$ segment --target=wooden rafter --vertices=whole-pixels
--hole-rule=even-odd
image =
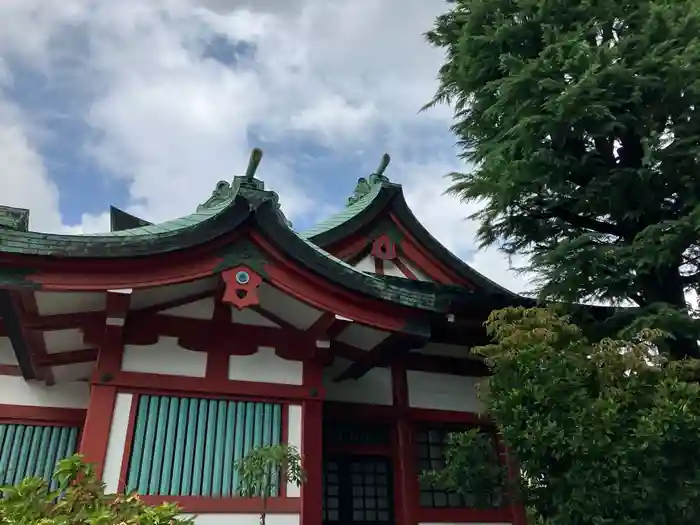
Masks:
[[[304,332],[317,340],[324,340],[331,341],[340,335],[352,322],[352,320],[347,319],[330,312],[324,312],[314,324]]]
[[[96,361],[98,356],[98,349],[94,347],[85,349],[73,350],[47,354],[46,358],[37,362],[41,366],[57,366],[91,362]]]
[[[175,299],[174,299],[146,307],[133,310],[133,312],[137,312],[145,314],[156,313],[188,304],[210,297],[214,297],[217,290],[211,289]]]
[[[98,312],[87,312],[71,313],[47,315],[41,316],[35,313],[34,314],[26,313],[24,319],[24,323],[26,327],[32,330],[47,331],[74,329],[80,328],[97,323],[103,323],[106,315],[103,310]]]
[[[51,367],[41,363],[45,362],[48,354],[46,348],[43,332],[29,325],[29,320],[39,316],[38,309],[35,296],[33,291],[24,290],[10,292],[16,313],[18,317],[20,328],[29,359],[32,364],[37,378],[43,380],[48,385],[53,385],[55,381]]]
[[[350,379],[357,379],[363,376],[370,370],[375,367],[386,363],[390,360],[399,356],[403,356],[412,349],[423,346],[426,343],[427,339],[420,338],[399,333],[393,333],[387,337],[380,343],[370,350],[365,352],[359,359],[355,361],[342,372],[334,378],[335,383]]]
[[[111,339],[112,345],[116,341],[122,342],[124,329],[129,311],[129,307],[133,290],[131,289],[120,289],[116,290],[108,290],[106,294],[105,319],[105,339]]]
[[[259,305],[253,305],[248,307],[249,308],[269,321],[279,326],[279,327],[295,331],[299,331],[299,329],[289,322],[283,319],[277,315],[264,308]]]

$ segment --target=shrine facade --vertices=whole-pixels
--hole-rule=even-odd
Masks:
[[[286,442],[300,450],[307,479],[302,486],[279,484],[267,505],[268,525],[407,525],[495,523],[525,525],[523,508],[506,498],[483,510],[468,499],[423,484],[418,474],[441,466],[448,432],[478,427],[494,434],[494,446],[504,462],[506,455],[474,390],[489,370],[470,348],[486,342],[483,323],[490,310],[522,302],[521,298],[480,275],[435,240],[408,209],[401,187],[386,178],[387,155],[375,174],[361,179],[343,211],[305,232],[296,232],[283,214],[275,195],[255,175],[262,153],[254,149],[246,175],[218,183],[212,195],[194,214],[156,225],[112,207],[110,233],[73,236],[28,231],[29,211],[0,206],[0,484],[16,482],[29,475],[49,476],[57,460],[78,452],[94,463],[109,492],[136,491],[146,502],[176,501],[186,514],[195,514],[199,525],[256,523],[261,501],[239,496],[235,463],[253,447]]]

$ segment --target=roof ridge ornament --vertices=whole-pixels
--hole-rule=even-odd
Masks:
[[[255,174],[262,159],[263,155],[263,151],[259,148],[253,148],[250,155],[248,166],[246,171],[245,176],[247,182],[252,182],[255,177]]]
[[[23,232],[27,232],[29,223],[29,211],[28,209],[5,206],[0,206],[0,229],[8,229]]]
[[[196,208],[198,212],[204,210],[214,208],[234,198],[241,187],[264,191],[264,185],[262,181],[255,179],[255,174],[263,156],[262,150],[258,148],[254,148],[251,153],[247,169],[243,177],[235,177],[232,183],[225,181],[219,181],[213,191],[211,196],[205,203],[201,204]]]
[[[289,227],[292,228],[292,223],[286,218],[281,210],[279,200],[279,196],[276,192],[269,190],[265,190],[265,186],[263,181],[256,178],[255,175],[262,159],[263,155],[262,149],[258,148],[253,148],[250,155],[248,166],[244,176],[235,176],[231,186],[234,192],[243,196],[256,206],[265,201],[271,200],[276,208],[278,213]]]
[[[376,171],[370,175],[367,179],[363,177],[359,178],[356,187],[352,196],[348,198],[347,206],[353,205],[372,191],[375,186],[390,182],[384,173],[389,164],[391,159],[389,153],[384,153]]]

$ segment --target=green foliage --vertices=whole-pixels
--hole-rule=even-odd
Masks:
[[[280,483],[292,483],[299,486],[305,481],[305,474],[302,467],[300,455],[296,447],[285,444],[278,444],[254,448],[236,463],[235,467],[240,477],[239,488],[240,494],[245,497],[261,497],[263,504],[260,520],[260,524],[265,525],[265,509],[267,498],[277,491]]]
[[[179,517],[179,509],[174,504],[163,504],[156,507],[146,505],[135,495],[125,495],[105,494],[103,484],[96,478],[94,470],[91,465],[83,463],[81,455],[75,455],[59,462],[53,476],[57,489],[52,491],[46,481],[40,478],[28,478],[16,485],[0,487],[2,494],[0,501],[0,525],[172,525],[176,520],[183,525],[194,524],[193,520]]]
[[[675,334],[674,356],[697,355],[698,322],[689,317],[684,292],[700,288],[700,62],[700,2],[694,0],[450,0],[450,11],[439,17],[426,39],[447,53],[439,74],[440,86],[432,104],[446,102],[454,105],[454,130],[466,160],[474,166],[469,173],[454,173],[450,192],[484,207],[472,217],[480,222],[479,239],[483,245],[497,245],[507,252],[529,255],[531,269],[542,277],[537,288],[542,297],[567,301],[600,300],[640,306],[640,319]]]
[[[301,463],[301,459],[298,450],[294,446],[283,444],[253,448],[249,453],[236,463],[236,468],[240,476],[239,491],[243,497],[268,497],[279,489],[279,482],[284,484],[291,483],[299,486],[303,483],[305,476]]]
[[[492,313],[487,328],[495,340],[494,344],[478,349],[486,357],[493,371],[480,394],[510,450],[519,461],[524,480],[518,490],[537,521],[544,525],[612,524],[617,525],[693,525],[700,522],[700,461],[700,385],[685,380],[697,375],[698,361],[665,361],[654,349],[652,342],[659,334],[647,330],[631,341],[604,340],[598,343],[588,342],[576,326],[549,310],[510,308]],[[442,474],[443,478],[459,481],[455,489],[472,484],[491,486],[497,481],[466,471],[461,463],[448,464],[446,469],[460,472]],[[464,440],[456,445],[464,450],[453,452],[467,457],[476,443]],[[468,483],[461,480],[465,477],[473,477]]]
[[[497,453],[494,437],[480,429],[472,429],[465,432],[456,432],[448,434],[445,458],[445,463],[449,468],[425,472],[421,474],[422,479],[434,486],[444,490],[455,491],[461,495],[471,508],[492,508],[499,505],[503,501],[502,493],[507,477],[507,471],[501,466]]]

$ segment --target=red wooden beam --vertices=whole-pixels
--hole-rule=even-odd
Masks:
[[[325,248],[329,253],[342,260],[347,261],[354,258],[359,254],[366,251],[373,241],[370,238],[364,234],[359,234],[359,235],[345,239],[338,243],[334,246],[330,246]]]
[[[251,237],[256,245],[267,252],[275,261],[264,266],[267,279],[273,286],[318,309],[325,311],[332,311],[340,315],[377,328],[389,331],[400,331],[404,329],[411,318],[416,318],[423,313],[409,307],[388,303],[379,299],[365,297],[351,290],[339,286],[302,267],[297,263],[281,253],[261,235],[251,231]]]
[[[326,312],[310,327],[306,330],[306,334],[316,340],[316,347],[323,346],[327,348],[331,347],[331,341],[342,333],[343,330],[352,323],[352,321],[330,312]]]
[[[133,290],[131,289],[120,289],[118,290],[109,290],[106,295],[106,305],[105,309],[106,325],[116,327],[123,327],[124,326]]]
[[[21,376],[22,374],[21,370],[19,365],[9,364],[0,364],[0,376]]]
[[[160,314],[143,314],[131,313],[125,331],[124,338],[125,344],[147,345],[154,344],[160,335],[179,338],[178,344],[190,350],[245,355],[254,353],[259,346],[274,347],[287,358],[293,357],[290,353],[301,359],[305,357],[308,349],[313,347],[313,341],[301,331],[281,328],[234,323],[230,321],[230,315],[219,317],[217,321],[179,317]]]
[[[135,313],[136,312],[144,314],[158,313],[163,311],[181,306],[201,300],[209,297],[213,297],[216,291],[212,289],[200,292],[154,305],[138,309],[131,310]]]
[[[299,331],[299,329],[289,322],[283,319],[275,314],[264,308],[259,305],[252,305],[248,307],[248,308],[257,313],[269,321],[273,323],[278,325],[279,327],[294,331]]]
[[[36,362],[41,366],[57,366],[82,363],[96,361],[98,357],[98,348],[87,348],[85,349],[46,354],[47,356]]]
[[[29,424],[45,424],[59,426],[81,426],[85,418],[85,409],[61,408],[0,404],[0,423]]]
[[[404,275],[407,278],[411,280],[418,280],[417,276],[415,275],[401,259],[397,257],[392,261],[396,266]]]
[[[192,350],[242,355],[252,354],[261,346],[274,347],[287,358],[307,359],[310,347],[317,353],[321,350],[315,347],[318,338],[310,328],[307,332],[296,329],[241,324],[230,322],[214,323],[209,320],[186,318],[160,314],[146,314],[130,312],[124,335],[125,344],[147,345],[154,344],[159,336],[179,337],[179,345]],[[440,373],[474,376],[488,376],[488,369],[480,360],[428,355],[408,351],[400,357],[409,369]],[[343,342],[331,339],[329,353],[353,361],[368,359],[369,352]],[[335,332],[347,326],[348,321],[341,318],[332,321],[327,318],[317,321],[317,328],[330,325],[331,336],[337,336]],[[372,363],[376,366],[386,366],[387,363],[377,362],[374,356]]]
[[[35,313],[27,313],[24,318],[23,324],[30,330],[50,331],[81,328],[95,324],[103,324],[106,316],[105,312],[86,312],[59,314],[41,316]]]
[[[19,321],[21,330],[30,359],[34,367],[38,379],[43,379],[47,385],[51,385],[55,382],[51,368],[45,365],[39,365],[38,362],[43,360],[47,357],[47,352],[43,333],[31,328],[27,323],[28,318],[33,318],[38,317],[38,308],[34,292],[30,290],[12,291],[11,293]]]
[[[439,261],[420,244],[416,240],[411,233],[398,219],[392,212],[390,215],[392,221],[401,232],[403,236],[400,246],[400,251],[421,270],[435,281],[446,284],[460,284],[466,286],[471,289],[475,289],[473,283],[463,278]]]
[[[401,356],[401,358],[412,349],[424,344],[425,340],[415,337],[406,336],[399,333],[393,333],[372,349],[367,351],[340,374],[334,378],[334,382],[339,382],[349,379],[357,379],[365,375],[368,371],[382,363],[387,364],[389,357],[394,357]]]
[[[465,359],[447,356],[428,355],[410,351],[401,355],[401,362],[405,364],[407,369],[412,370],[444,374],[477,377],[484,377],[490,375],[489,369],[481,359]],[[367,352],[351,345],[338,341],[331,341],[331,353],[338,356],[351,361],[358,361],[366,357]],[[390,363],[378,363],[378,367],[388,367]]]

